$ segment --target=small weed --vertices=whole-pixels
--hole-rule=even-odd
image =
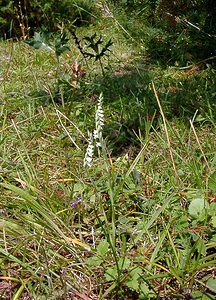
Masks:
[[[86,47],[91,49],[93,52],[94,53],[84,51],[84,56],[88,58],[94,58],[96,62],[98,60],[100,64],[101,70],[104,77],[105,75],[105,74],[102,62],[102,58],[105,56],[107,56],[107,52],[111,51],[109,50],[110,46],[112,46],[113,42],[112,43],[111,38],[100,50],[100,46],[103,42],[102,37],[101,35],[97,40],[97,35],[95,32],[93,35],[89,37],[87,36],[83,39],[87,42],[89,42],[89,43]]]
[[[48,51],[54,52],[55,54],[56,59],[57,63],[56,75],[57,85],[57,93],[59,93],[59,84],[61,80],[60,69],[60,56],[66,51],[70,50],[68,45],[67,45],[69,40],[65,32],[63,32],[60,34],[55,36],[55,37],[49,32],[42,32],[44,33],[35,32],[33,38],[25,41],[29,46],[31,46],[36,49],[42,49]]]

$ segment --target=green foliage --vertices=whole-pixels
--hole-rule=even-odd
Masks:
[[[111,39],[102,47],[101,46],[103,43],[102,36],[100,36],[97,40],[97,35],[95,32],[93,35],[88,37],[89,36],[84,37],[84,40],[88,42],[88,44],[86,47],[91,49],[93,52],[89,52],[83,51],[84,57],[90,58],[94,58],[96,62],[98,60],[100,63],[100,65],[103,75],[105,75],[103,66],[102,62],[102,58],[105,56],[107,56],[107,52],[111,51],[110,50],[110,45],[111,47],[113,43]]]
[[[193,217],[194,221],[193,222],[194,224],[199,223],[204,223],[209,221],[212,227],[213,226],[215,229],[215,222],[216,214],[215,210],[216,208],[216,204],[214,203],[210,203],[210,204],[203,198],[196,198],[192,200],[188,208],[188,210],[189,214]]]
[[[213,190],[211,191],[216,193],[216,171],[210,175],[208,179],[208,185],[209,189]]]
[[[35,32],[33,38],[25,41],[25,43],[26,43],[36,49],[43,49],[49,51],[54,51],[57,58],[58,59],[60,55],[64,53],[65,51],[70,50],[68,44],[69,39],[64,31],[63,33],[53,36],[52,34],[48,32],[44,32],[40,33],[41,32]]]
[[[49,45],[50,34],[46,33],[35,32],[33,38],[25,41],[29,46],[31,46],[36,49],[44,49],[48,51],[55,51]]]
[[[53,35],[52,33],[48,32],[43,32],[41,33],[35,32],[33,38],[29,39],[24,42],[35,49],[42,49],[47,51],[51,51],[55,53],[56,61],[57,61],[56,72],[56,83],[54,86],[54,90],[55,88],[54,94],[60,95],[59,94],[60,90],[63,79],[60,73],[60,56],[66,51],[70,50],[69,45],[68,47],[69,38],[68,38],[66,33],[64,32],[57,34]]]
[[[62,26],[70,27],[75,26],[80,26],[92,23],[96,19],[98,13],[94,1],[72,0],[51,0],[47,1],[43,0],[24,1],[12,0],[3,0],[1,4],[0,15],[0,37],[21,37],[25,38],[24,33],[27,35],[33,35],[34,32],[44,28],[48,31],[52,32],[58,30]]]
[[[106,55],[106,52],[110,51],[109,47],[114,43],[111,40],[111,39],[108,41],[102,49],[100,49],[100,45],[103,43],[102,36],[99,37],[98,40],[95,40],[97,36],[97,35],[95,32],[92,36],[88,37],[89,36],[84,37],[85,40],[90,43],[86,47],[92,49],[94,53],[86,52],[85,51],[85,56],[91,58],[95,58],[95,61],[99,60],[104,56]]]

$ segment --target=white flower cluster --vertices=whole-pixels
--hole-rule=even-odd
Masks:
[[[98,105],[95,117],[95,123],[96,127],[94,131],[93,130],[93,135],[94,139],[96,142],[96,147],[98,148],[102,147],[102,131],[104,124],[104,114],[102,106],[103,98],[103,97],[102,93],[101,93],[98,100]]]
[[[88,145],[84,159],[84,167],[90,167],[92,166],[94,151],[94,145],[99,151],[99,148],[102,148],[103,137],[102,136],[102,132],[104,124],[104,114],[102,106],[103,101],[103,97],[102,93],[101,93],[98,100],[97,108],[95,116],[95,128],[93,132],[93,136],[92,134],[89,134]]]
[[[88,146],[86,150],[85,156],[84,159],[84,167],[91,167],[93,159],[94,151],[94,143],[92,134],[89,133]]]

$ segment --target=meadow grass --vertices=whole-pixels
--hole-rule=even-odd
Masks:
[[[52,53],[33,49],[21,42],[4,41],[0,43],[1,80],[0,137],[1,157],[0,230],[1,234],[0,263],[0,298],[5,299],[214,299],[216,292],[215,266],[216,260],[215,252],[216,240],[215,168],[216,162],[215,145],[215,70],[209,66],[203,69],[182,70],[178,68],[166,67],[152,61],[146,54],[142,39],[139,43],[126,28],[120,26],[121,19],[103,19],[96,25],[78,30],[78,36],[91,35],[95,32],[101,33],[107,42],[112,37],[113,44],[109,58],[102,60],[104,71],[103,75],[98,63],[93,61],[85,62],[72,41],[70,51],[60,57],[60,72],[56,78],[57,64]],[[98,100],[102,92],[104,98],[100,112],[104,118],[102,148],[92,156],[92,166],[84,165],[89,134],[95,130],[95,114],[98,109]],[[86,74],[78,79],[74,78],[73,64],[76,60]]]

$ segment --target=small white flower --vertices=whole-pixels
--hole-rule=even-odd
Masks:
[[[93,132],[93,134],[89,134],[88,147],[87,147],[84,159],[84,167],[90,167],[92,166],[94,151],[94,144],[96,148],[98,148],[98,152],[100,155],[100,150],[99,148],[102,148],[103,140],[102,132],[104,124],[104,114],[102,106],[103,98],[102,92],[99,97],[98,102],[97,108],[95,116],[95,128]]]
[[[101,148],[102,146],[100,142],[96,142],[96,146],[97,148]]]
[[[89,136],[89,140],[88,147],[87,147],[84,159],[84,167],[91,167],[92,165],[93,158],[94,152],[94,148],[92,135],[90,133]]]
[[[94,134],[94,139],[99,141],[96,141],[96,147],[101,147],[102,141],[102,132],[104,124],[104,114],[102,106],[103,98],[102,93],[101,93],[98,100],[98,105],[95,117],[95,123],[96,129],[94,131],[93,136]]]
[[[93,136],[95,140],[99,138],[98,131],[96,130],[93,131]]]

